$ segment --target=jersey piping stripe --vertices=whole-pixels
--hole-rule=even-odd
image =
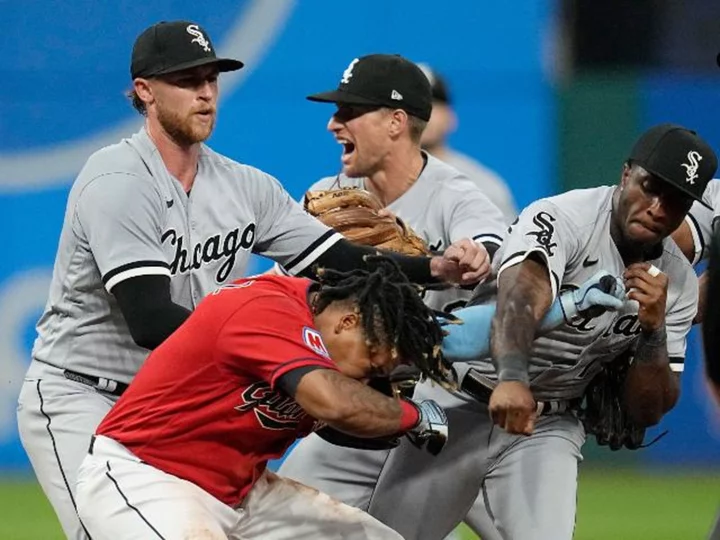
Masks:
[[[329,249],[333,245],[345,237],[333,230],[329,230],[317,239],[294,259],[285,266],[285,270],[291,274],[296,275],[303,271],[323,253]]]
[[[473,241],[480,243],[490,242],[498,245],[502,245],[503,240],[501,236],[495,234],[489,233],[484,233],[472,237]]]
[[[703,259],[705,248],[705,246],[698,222],[692,214],[688,213],[686,217],[686,220],[690,229],[694,247],[694,257],[692,263],[694,266]]]
[[[106,463],[106,469],[107,467],[106,475],[113,483],[128,507],[135,511],[145,524],[156,534],[159,539],[165,540],[165,539],[142,514],[137,507],[133,506],[129,501],[121,489],[118,483],[115,478],[111,475],[111,468],[108,461]]]
[[[102,279],[106,289],[109,291],[120,282],[130,278],[145,275],[162,275],[171,276],[169,265],[161,261],[137,261],[119,267],[106,273]]]
[[[501,265],[498,271],[498,278],[502,271],[523,261],[532,253],[539,253],[545,261],[550,279],[552,292],[552,301],[554,301],[557,295],[559,287],[559,279],[555,272],[551,270],[546,253],[540,249],[533,249],[523,252],[518,252],[509,256]]]
[[[670,358],[670,370],[676,373],[683,373],[684,371],[684,359],[672,358]]]
[[[52,442],[53,452],[59,468],[63,482],[69,495],[70,501],[77,515],[77,507],[64,470],[57,450],[57,446],[55,438],[51,428],[51,418],[44,409],[44,402],[40,387],[41,380],[38,380],[36,387],[40,403],[40,412],[47,420],[46,429]],[[78,520],[85,533],[90,540],[92,540],[92,538],[83,524],[78,515]]]

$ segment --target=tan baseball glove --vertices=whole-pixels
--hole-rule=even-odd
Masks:
[[[381,202],[374,194],[359,188],[339,188],[341,189],[309,191],[304,196],[304,207],[306,211],[353,242],[410,255],[428,255],[429,251],[424,241],[407,225],[398,217],[377,215],[383,207]]]

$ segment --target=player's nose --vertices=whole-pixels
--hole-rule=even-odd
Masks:
[[[330,133],[334,133],[338,128],[339,124],[337,120],[335,120],[335,115],[332,115],[328,121],[327,125],[327,129]]]

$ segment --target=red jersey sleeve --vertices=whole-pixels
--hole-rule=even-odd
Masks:
[[[319,333],[314,327],[309,307],[296,299],[280,293],[262,293],[245,304],[228,319],[221,330],[217,340],[217,354],[223,355],[220,362],[236,375],[247,375],[267,381],[273,388],[279,377],[294,369],[311,365],[329,369],[338,369],[330,358]]]

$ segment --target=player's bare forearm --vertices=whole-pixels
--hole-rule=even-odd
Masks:
[[[660,328],[650,333],[642,333],[639,339],[633,362],[628,371],[626,381],[624,396],[625,403],[628,414],[634,422],[642,426],[648,426],[657,424],[665,413],[669,411],[677,402],[679,395],[679,383],[678,376],[673,373],[670,366],[666,343],[666,331],[664,325]]]
[[[338,430],[354,436],[363,437],[379,437],[396,434],[400,431],[402,409],[398,400],[385,395],[356,380],[349,378],[337,371],[324,369],[317,369],[303,376],[297,388],[295,400],[308,414]]]
[[[539,322],[547,311],[552,301],[552,292],[547,268],[543,263],[529,257],[522,262],[503,271],[498,282],[498,293],[497,310],[492,321],[491,338],[491,352],[500,380],[521,380],[516,373],[508,373],[517,369],[527,371],[527,358],[534,340]],[[524,368],[520,365],[524,361]]]

